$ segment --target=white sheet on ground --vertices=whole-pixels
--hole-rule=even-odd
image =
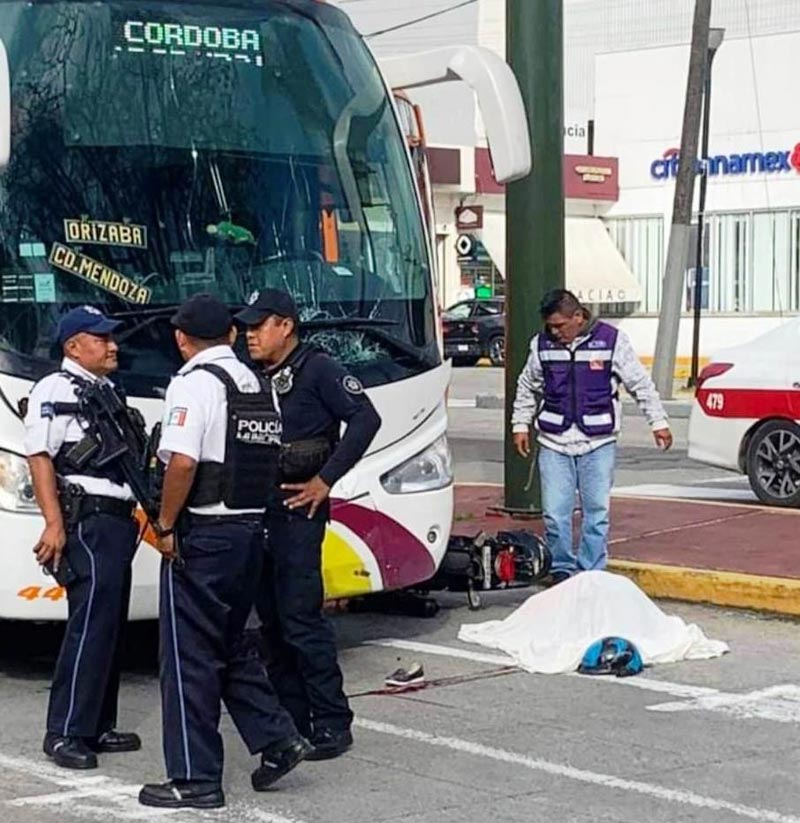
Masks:
[[[665,615],[634,582],[622,576],[606,572],[594,571],[579,574],[564,582],[534,595],[504,620],[462,625],[458,637],[462,640],[506,652],[523,668],[531,672],[551,674],[575,671],[590,644],[606,636],[623,636],[636,645],[646,665],[690,659],[705,659],[719,656],[730,650],[726,643],[707,639],[697,624],[688,625],[679,617]]]

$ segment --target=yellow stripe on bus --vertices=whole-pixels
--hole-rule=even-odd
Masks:
[[[328,527],[323,545],[322,566],[325,595],[326,599],[334,599],[361,595],[369,593],[380,586],[380,581],[372,581],[363,561],[354,548]]]

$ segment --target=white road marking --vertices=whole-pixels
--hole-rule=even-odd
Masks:
[[[707,711],[719,713],[738,719],[758,719],[786,723],[800,723],[800,686],[792,684],[778,685],[746,693],[727,693],[714,688],[679,683],[640,676],[627,678],[605,677],[588,678],[573,671],[565,676],[579,678],[588,682],[614,686],[619,686],[666,694],[672,697],[685,699],[647,706],[646,710],[662,713],[686,711]],[[390,638],[367,641],[364,645],[393,648],[424,654],[447,657],[497,665],[517,667],[514,659],[507,655],[482,653],[449,646]]]
[[[158,817],[189,823],[199,818],[217,820],[219,812],[190,809],[163,809],[143,806],[138,803],[138,795],[142,785],[126,783],[104,775],[80,776],[46,762],[27,758],[0,754],[0,769],[16,772],[30,778],[63,787],[66,791],[7,799],[1,804],[13,808],[47,808],[72,817],[85,817],[108,823],[109,819],[132,821],[152,821]],[[227,804],[235,819],[257,820],[263,823],[304,823],[304,821],[246,803]],[[68,804],[66,809],[54,809],[63,804]]]
[[[476,408],[477,404],[475,399],[450,398],[447,402],[447,408]]]
[[[739,719],[759,719],[785,723],[800,723],[800,687],[792,683],[739,694],[720,692],[710,695],[698,697],[688,702],[672,702],[649,706],[648,710],[657,712],[706,711],[721,713]]]
[[[638,485],[613,487],[611,496],[620,497],[653,497],[689,500],[717,500],[725,502],[733,502],[752,503],[757,501],[755,494],[749,489],[725,489],[707,488],[691,485],[657,484],[642,484]]]
[[[84,798],[103,799],[115,799],[120,796],[138,797],[140,786],[128,785],[113,785],[107,789],[103,784],[99,784],[95,787],[89,787],[67,791],[35,796],[29,796],[7,801],[8,805],[18,807],[29,805],[55,805],[65,803],[71,803],[75,800]]]
[[[752,820],[770,823],[800,823],[799,817],[767,809],[748,806],[691,792],[580,769],[564,764],[544,760],[458,738],[440,736],[417,730],[357,717],[354,724],[361,729],[409,740],[518,766],[559,778],[643,795],[670,803],[723,812]]]
[[[482,653],[449,646],[391,638],[364,642],[365,645],[393,648],[425,654],[448,657],[504,666],[517,666],[515,660],[508,655]],[[593,682],[629,687],[668,694],[674,697],[697,698],[717,694],[717,689],[657,680],[639,676],[631,678],[591,678]],[[573,676],[588,680],[586,676],[571,673],[567,676]]]
[[[518,666],[512,657],[505,655],[481,653],[453,647],[391,638],[365,641],[363,645],[396,648],[403,650],[467,660],[504,666]]]
[[[250,819],[262,821],[262,823],[304,823],[304,821],[294,817],[290,817],[256,808],[249,807],[247,811]]]

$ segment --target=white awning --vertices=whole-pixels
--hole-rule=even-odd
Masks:
[[[638,303],[641,299],[641,291],[639,283],[614,243],[601,220],[594,217],[567,217],[565,223],[566,286],[585,304],[616,303]]]
[[[611,238],[601,220],[594,217],[566,217],[565,223],[566,285],[586,304],[611,303],[638,303],[641,299],[641,289],[637,280]],[[504,213],[485,211],[484,216],[484,226],[479,233],[480,238],[498,270],[505,276],[506,262],[506,222]]]

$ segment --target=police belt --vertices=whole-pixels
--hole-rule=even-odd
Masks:
[[[79,500],[78,518],[96,514],[102,514],[126,520],[133,518],[136,510],[136,502],[98,495],[82,495]]]
[[[185,529],[220,524],[236,524],[263,523],[264,519],[264,514],[260,512],[232,512],[228,514],[203,514],[186,511],[180,516],[180,528]]]

